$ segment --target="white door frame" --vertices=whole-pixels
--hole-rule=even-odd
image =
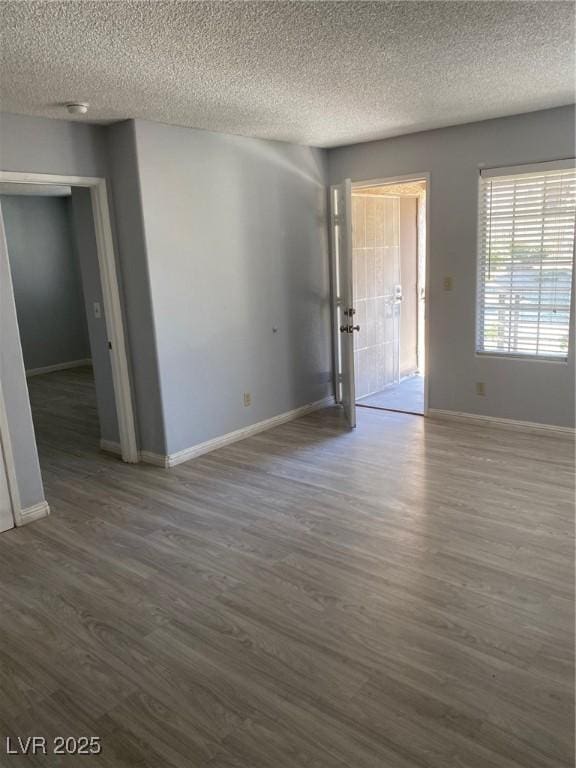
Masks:
[[[352,273],[352,221],[351,198],[351,180],[345,179],[342,183],[330,186],[330,217],[332,300],[333,351],[334,361],[334,389],[335,401],[342,405],[350,428],[356,428],[356,409],[353,332],[349,327],[354,325],[353,315],[348,315],[348,310],[354,310],[353,280]],[[343,332],[341,323],[347,326],[349,330]],[[343,368],[340,372],[340,362]]]
[[[430,305],[430,221],[431,183],[431,176],[430,172],[404,174],[397,176],[358,181],[352,181],[352,189],[421,180],[426,182],[426,245],[425,262],[426,266],[425,273],[425,296],[424,319],[425,329],[424,338],[426,369],[424,380],[424,416],[428,416],[429,406],[429,375],[428,371],[430,363],[429,347],[430,343],[429,327]]]
[[[110,356],[122,458],[124,462],[135,463],[139,461],[131,387],[123,319],[117,275],[106,184],[106,180],[102,178],[0,171],[0,183],[35,184],[90,188],[90,193],[94,220],[99,269],[103,298],[106,327],[110,351]]]

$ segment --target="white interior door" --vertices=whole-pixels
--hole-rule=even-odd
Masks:
[[[342,184],[331,187],[331,241],[332,239],[334,322],[335,393],[337,401],[343,405],[348,425],[353,429],[356,425],[354,355],[354,335],[359,327],[354,323],[355,315],[353,289],[352,250],[352,219],[351,182],[348,178]]]
[[[7,470],[1,440],[0,441],[0,533],[14,527],[14,521],[11,497],[8,484]]]

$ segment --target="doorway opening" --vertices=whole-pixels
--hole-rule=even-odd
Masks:
[[[19,187],[1,185],[0,196],[20,341],[41,468],[56,451],[77,454],[99,451],[101,435],[107,430],[117,432],[116,416],[105,403],[114,400],[111,369],[107,348],[107,335],[102,319],[101,286],[92,259],[89,200],[85,199],[85,189],[73,197],[71,187]],[[97,388],[100,402],[96,402]]]
[[[27,414],[19,395],[19,409],[0,425],[5,464],[13,477],[18,476],[18,468],[10,451],[10,432],[18,425],[34,422],[33,432],[45,486],[47,477],[60,477],[64,467],[87,474],[101,461],[101,449],[121,454],[124,461],[138,462],[134,419],[123,324],[112,239],[105,181],[98,178],[66,177],[0,172],[1,251],[7,278],[5,287],[16,336],[9,339],[13,363],[7,373],[11,392],[24,389],[30,410]],[[13,522],[18,526],[49,513],[46,501],[24,508],[15,492],[10,500]]]
[[[356,405],[366,407],[424,415],[426,409],[425,384],[426,369],[425,342],[427,181],[423,178],[387,183],[353,186],[351,198],[352,210],[352,272],[355,320],[359,327],[354,346],[354,377]]]

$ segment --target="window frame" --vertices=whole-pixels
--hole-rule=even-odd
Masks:
[[[528,354],[480,349],[480,339],[484,337],[481,329],[482,315],[481,303],[482,283],[484,278],[483,267],[482,238],[482,188],[483,180],[496,177],[517,175],[551,171],[576,169],[576,158],[568,158],[561,160],[501,167],[486,167],[482,164],[478,168],[477,197],[476,211],[477,215],[476,278],[474,338],[475,356],[479,358],[491,358],[499,360],[507,360],[549,363],[561,365],[568,365],[571,354],[571,341],[574,335],[574,309],[576,261],[576,232],[573,247],[568,340],[568,348],[565,356],[538,354],[532,353]]]

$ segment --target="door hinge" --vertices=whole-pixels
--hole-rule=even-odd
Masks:
[[[110,341],[108,341],[108,349],[111,350],[112,348],[112,342]]]

